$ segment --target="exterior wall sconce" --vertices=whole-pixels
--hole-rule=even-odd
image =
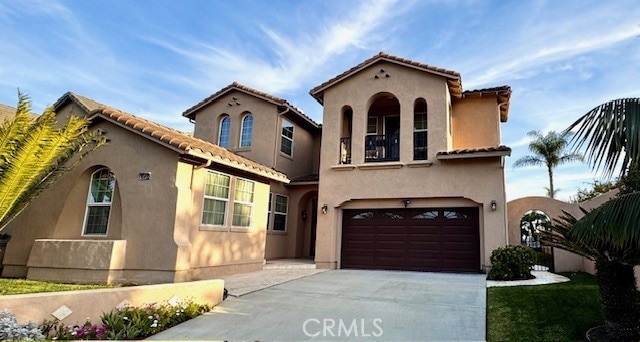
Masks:
[[[492,200],[490,206],[491,206],[491,210],[494,211],[498,210],[497,209],[497,204],[496,200]]]
[[[306,220],[307,216],[307,212],[303,210],[301,213],[301,216],[302,220]]]
[[[321,208],[321,212],[324,214],[326,214],[328,209],[328,205],[326,204],[324,204]]]
[[[412,202],[409,199],[406,199],[402,201],[405,209],[406,207],[407,209],[408,205]]]

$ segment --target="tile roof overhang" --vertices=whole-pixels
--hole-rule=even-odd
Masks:
[[[289,184],[289,180],[285,174],[272,169],[231,152],[226,149],[219,146],[184,133],[150,121],[135,116],[110,107],[105,106],[91,111],[88,118],[93,122],[98,119],[103,119],[140,135],[150,140],[181,154],[241,171],[250,173],[273,180]]]
[[[238,91],[261,99],[278,107],[281,112],[286,111],[292,114],[288,117],[298,121],[298,123],[304,125],[309,129],[316,130],[320,130],[320,124],[317,123],[298,108],[290,104],[284,99],[275,96],[244,85],[234,81],[233,83],[223,88],[211,95],[207,97],[195,105],[183,112],[183,116],[184,116],[194,121],[196,112],[219,99],[221,97],[233,91]]]
[[[294,178],[293,178],[289,184],[289,186],[306,185],[318,185],[319,181],[319,175],[317,174],[311,174],[309,175],[302,176]]]
[[[380,52],[374,56],[355,66],[350,69],[311,89],[309,93],[322,105],[323,101],[324,91],[342,81],[354,75],[368,67],[379,62],[383,61],[407,67],[432,74],[444,77],[446,79],[451,95],[456,98],[461,98],[462,92],[461,76],[458,72],[437,67],[384,53]]]
[[[109,107],[94,100],[80,95],[72,92],[67,92],[60,97],[53,105],[54,112],[56,111],[66,104],[72,102],[76,104],[84,110],[87,114],[96,109],[103,107]]]
[[[495,147],[490,147],[470,149],[460,149],[448,151],[438,152],[436,158],[439,160],[464,159],[477,158],[488,158],[495,157],[510,156],[511,152],[511,148],[502,145]]]
[[[480,97],[489,95],[493,96],[494,95],[496,96],[500,113],[500,121],[505,123],[508,119],[508,114],[509,110],[511,93],[512,93],[511,88],[505,85],[503,86],[495,87],[472,90],[468,91],[464,91],[462,94],[462,98],[476,96]]]

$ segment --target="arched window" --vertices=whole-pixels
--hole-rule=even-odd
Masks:
[[[229,147],[230,134],[231,124],[231,120],[229,116],[228,115],[224,115],[220,120],[219,126],[218,145],[225,148]]]
[[[427,136],[428,138],[427,124],[428,120],[427,115],[427,105],[426,100],[420,98],[415,101],[414,106],[414,160],[427,160]]]
[[[250,147],[252,143],[253,120],[253,116],[250,112],[242,118],[241,132],[240,147]]]
[[[91,177],[91,181],[87,201],[87,205],[83,235],[106,235],[109,221],[111,205],[112,205],[116,182],[114,175],[106,168],[101,168],[93,173]]]

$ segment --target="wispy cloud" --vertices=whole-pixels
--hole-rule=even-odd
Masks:
[[[297,89],[317,73],[327,63],[348,51],[368,49],[372,42],[378,40],[384,33],[373,33],[402,13],[411,3],[400,4],[395,0],[383,0],[381,1],[362,1],[352,8],[350,12],[343,16],[332,14],[331,18],[318,18],[318,29],[313,32],[293,32],[262,25],[260,29],[269,42],[270,54],[277,57],[269,61],[242,50],[233,50],[206,42],[183,39],[181,45],[152,37],[142,37],[148,41],[189,59],[195,62],[203,77],[211,79],[215,75],[218,79],[226,77],[228,81],[237,80],[260,89],[274,93],[280,93]]]

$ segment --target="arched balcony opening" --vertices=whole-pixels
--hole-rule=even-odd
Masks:
[[[399,161],[400,156],[400,104],[397,98],[393,94],[387,93],[382,93],[373,97],[373,101],[368,111],[365,141],[365,162]]]

